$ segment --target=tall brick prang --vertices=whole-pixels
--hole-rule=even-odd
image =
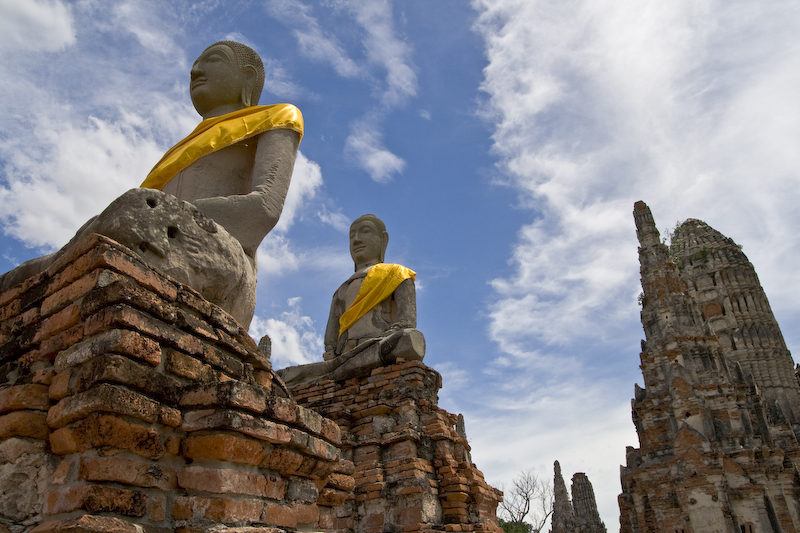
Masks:
[[[643,289],[641,318],[646,338],[642,343],[641,364],[645,388],[636,387],[632,410],[640,447],[627,449],[627,465],[621,469],[620,522],[621,533],[664,532],[742,532],[769,531],[796,532],[800,530],[800,510],[797,503],[800,492],[800,448],[788,415],[782,412],[781,395],[763,396],[760,383],[732,355],[714,332],[726,333],[709,323],[728,315],[716,312],[717,306],[731,306],[731,290],[743,287],[734,281],[726,289],[721,286],[725,278],[753,282],[743,269],[741,251],[714,244],[709,233],[697,234],[693,228],[686,231],[687,246],[676,244],[675,250],[690,255],[677,256],[662,242],[649,208],[641,201],[634,206]],[[787,366],[778,362],[770,365],[772,383],[791,388],[792,381],[774,374]],[[778,349],[769,354],[758,349],[759,357],[779,358],[789,353]],[[760,304],[761,319],[768,317]],[[734,309],[732,316],[744,315]],[[785,371],[793,375],[791,365]]]

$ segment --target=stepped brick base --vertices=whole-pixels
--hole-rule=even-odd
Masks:
[[[481,472],[472,464],[466,439],[456,431],[457,417],[437,407],[437,393],[441,386],[441,375],[417,360],[375,369],[370,375],[341,382],[326,380],[294,388],[292,392],[297,402],[338,423],[343,435],[341,448],[344,457],[354,463],[355,498],[332,510],[332,516],[326,516],[327,510],[321,511],[321,520],[326,528],[341,531],[353,530],[368,533],[387,531],[411,532],[445,531],[502,531],[497,525],[496,508],[503,494],[487,484]]]
[[[330,515],[330,507],[351,496],[353,464],[340,458],[340,430],[335,423],[294,402],[252,339],[230,316],[201,298],[197,293],[145,265],[139,257],[109,239],[94,235],[76,246],[48,270],[0,296],[0,531],[27,532],[159,532],[248,531],[252,533],[318,528],[320,517]]]

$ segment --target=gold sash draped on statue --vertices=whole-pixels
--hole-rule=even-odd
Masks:
[[[363,282],[355,299],[348,309],[343,313],[339,320],[339,336],[370,310],[392,294],[400,284],[408,278],[415,279],[416,272],[398,264],[379,263],[370,268]]]
[[[253,106],[220,116],[203,120],[192,133],[169,150],[150,172],[141,187],[161,190],[174,176],[202,157],[246,139],[274,129],[292,129],[302,138],[303,132],[303,118],[300,110],[290,104],[277,104],[266,106]]]

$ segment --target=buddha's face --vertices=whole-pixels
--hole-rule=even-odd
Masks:
[[[194,64],[191,70],[191,79],[190,92],[192,101],[196,110],[204,116],[209,112],[222,106],[244,107],[242,100],[243,89],[246,81],[244,72],[240,69],[234,52],[231,48],[225,45],[215,45],[204,51]]]
[[[351,256],[357,265],[368,263],[377,263],[381,262],[381,255],[383,247],[383,236],[374,223],[368,220],[363,220],[356,223],[351,226],[349,235]]]

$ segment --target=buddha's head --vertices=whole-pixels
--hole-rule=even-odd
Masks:
[[[190,95],[195,108],[204,118],[220,115],[257,104],[264,84],[265,73],[262,61],[256,52],[245,45],[232,41],[220,41],[206,48],[194,63],[191,72]]]
[[[354,261],[356,270],[361,265],[382,263],[384,259],[389,237],[384,223],[377,216],[370,214],[365,214],[355,220],[351,225],[349,235],[351,256]]]

